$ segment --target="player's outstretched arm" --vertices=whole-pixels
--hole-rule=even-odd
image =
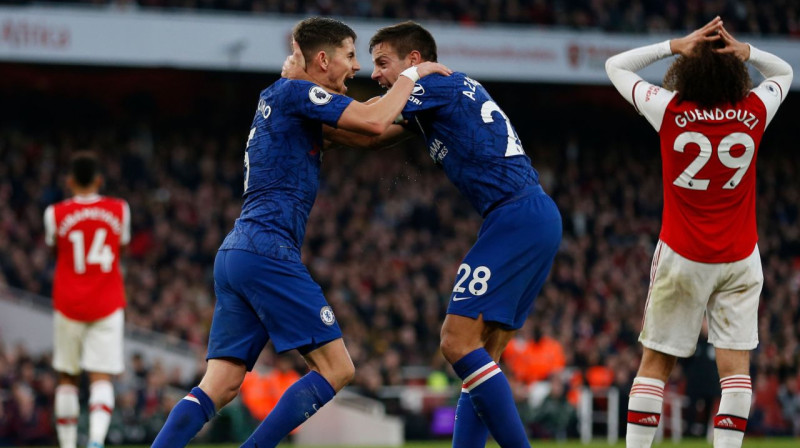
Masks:
[[[381,99],[371,104],[367,104],[354,101],[345,109],[337,123],[338,128],[344,129],[371,136],[378,136],[388,129],[402,110],[413,89],[416,82],[422,77],[435,73],[449,75],[453,72],[442,64],[431,62],[424,62],[418,65],[405,70],[392,87]]]

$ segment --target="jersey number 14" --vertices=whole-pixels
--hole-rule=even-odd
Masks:
[[[85,273],[87,264],[99,265],[102,272],[110,272],[114,261],[115,257],[110,245],[106,244],[107,230],[103,228],[98,228],[94,233],[91,245],[87,253],[85,249],[85,241],[84,232],[80,230],[73,230],[68,235],[68,239],[72,243],[73,255],[73,262],[75,273],[80,274]]]

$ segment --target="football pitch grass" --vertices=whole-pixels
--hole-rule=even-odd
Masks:
[[[538,440],[531,441],[532,448],[625,448],[624,439],[614,445],[610,445],[604,441],[598,439],[587,445],[583,445],[577,440],[569,440],[561,442]],[[747,437],[742,448],[800,448],[800,438],[765,438]],[[711,444],[702,439],[685,439],[675,445],[669,440],[653,444],[653,448],[668,448],[672,447],[689,448],[712,448]],[[450,441],[437,441],[433,442],[409,442],[403,445],[403,448],[451,448]],[[365,445],[359,446],[329,446],[321,447],[304,445],[282,444],[277,448],[371,448]],[[238,448],[239,444],[190,444],[188,448]],[[498,448],[497,444],[489,443],[486,448]],[[148,448],[144,446],[128,446],[128,448]]]

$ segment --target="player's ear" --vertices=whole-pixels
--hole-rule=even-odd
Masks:
[[[327,52],[324,50],[320,50],[315,54],[314,60],[319,66],[323,71],[327,71],[330,60],[329,60]]]
[[[98,174],[95,178],[93,183],[96,190],[100,190],[104,183],[104,178],[102,175]]]
[[[66,176],[66,184],[67,188],[71,191],[73,191],[76,185],[73,177],[71,174]]]
[[[417,65],[424,61],[423,60],[420,52],[416,50],[413,50],[407,55],[406,59],[412,64],[410,65]]]

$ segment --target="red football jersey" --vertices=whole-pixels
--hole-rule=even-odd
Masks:
[[[69,318],[81,321],[93,321],[104,317],[125,306],[125,293],[119,266],[120,247],[130,241],[130,214],[128,205],[124,200],[96,195],[86,196],[77,196],[50,206],[46,209],[44,217],[47,244],[56,247],[57,258],[53,284],[53,296],[54,308]]]
[[[738,261],[747,257],[754,251],[757,242],[755,173],[758,149],[765,129],[780,104],[782,94],[779,84],[766,82],[749,93],[739,104],[703,109],[688,100],[678,103],[676,94],[660,87],[641,81],[633,89],[634,104],[659,132],[661,147],[664,204],[660,239],[682,256],[695,261],[707,263],[722,263]]]

